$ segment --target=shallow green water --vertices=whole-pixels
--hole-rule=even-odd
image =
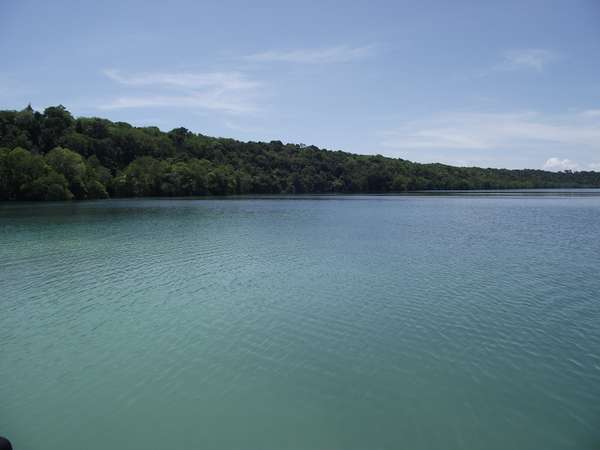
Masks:
[[[59,204],[0,204],[0,433],[12,438],[16,450],[219,449],[600,449],[600,196],[589,191],[586,195],[535,195],[275,198],[219,200],[124,200]]]

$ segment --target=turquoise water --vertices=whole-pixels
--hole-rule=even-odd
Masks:
[[[114,449],[503,449],[600,449],[600,194],[590,191],[567,195],[563,193],[427,196],[324,197],[200,200],[118,200],[93,202],[0,205],[0,434],[10,437],[17,450]]]

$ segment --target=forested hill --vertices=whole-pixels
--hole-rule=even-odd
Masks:
[[[600,187],[600,172],[565,172],[555,173],[538,170],[518,170],[462,168],[439,164],[422,164],[380,156],[367,156],[279,142],[242,142],[232,139],[208,137],[180,127],[164,133],[155,127],[134,127],[126,123],[97,118],[75,118],[61,105],[37,112],[28,107],[21,111],[0,111],[0,200],[48,200],[143,196],[178,196],[271,193],[380,193],[437,189],[557,188]]]

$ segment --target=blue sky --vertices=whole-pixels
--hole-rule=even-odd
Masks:
[[[180,125],[205,134],[251,140],[279,140],[367,154],[381,154],[418,161],[495,167],[600,170],[600,0],[440,1],[160,1],[57,1],[0,0],[0,108],[22,109],[29,102],[37,109],[62,103],[77,116],[99,116],[140,125],[156,125],[165,131]]]

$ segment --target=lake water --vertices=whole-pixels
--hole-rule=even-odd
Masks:
[[[11,438],[16,450],[197,449],[350,449],[539,450],[600,448],[600,193],[590,191],[573,193],[520,194],[212,199],[153,199],[63,203],[0,204],[0,434]]]

